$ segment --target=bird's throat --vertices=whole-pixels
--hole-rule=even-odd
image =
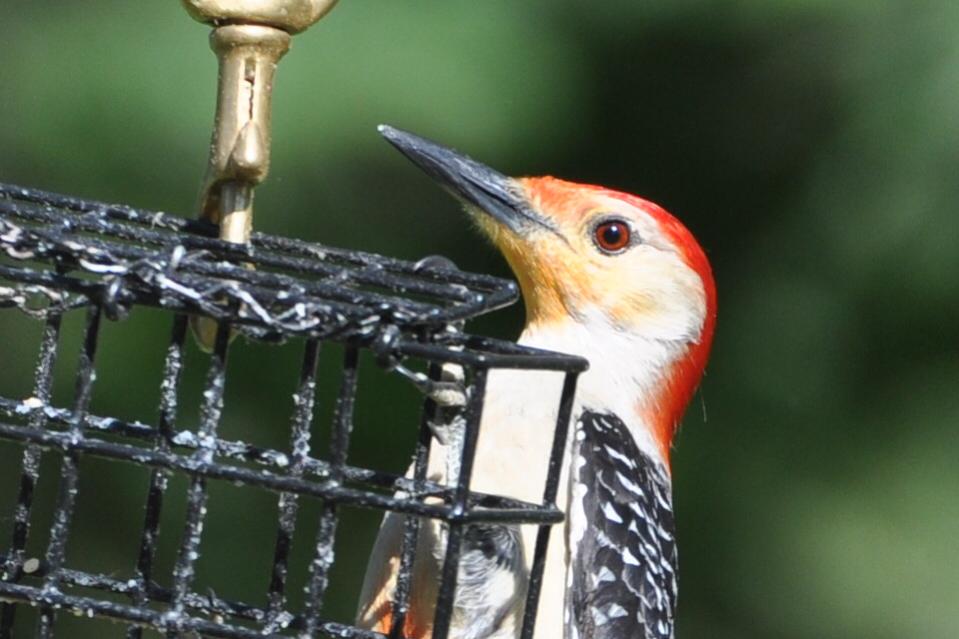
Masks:
[[[669,452],[675,430],[699,379],[698,375],[690,375],[687,362],[690,350],[685,342],[643,338],[617,329],[602,318],[587,318],[584,322],[573,320],[543,324],[529,322],[520,339],[520,343],[536,347],[583,356],[590,361],[590,369],[582,374],[577,386],[577,406],[615,414],[627,424],[641,450],[669,465]]]

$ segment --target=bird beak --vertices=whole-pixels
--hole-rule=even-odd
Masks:
[[[460,199],[476,207],[518,235],[524,236],[538,228],[556,232],[555,225],[531,208],[521,186],[514,180],[464,155],[419,136],[381,124],[377,129],[388,141],[429,175]]]

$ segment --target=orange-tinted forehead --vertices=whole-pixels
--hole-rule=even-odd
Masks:
[[[674,229],[668,227],[676,226],[685,231],[680,223],[661,207],[654,203],[634,195],[599,186],[571,182],[549,176],[520,178],[516,180],[523,186],[533,207],[540,212],[555,218],[561,222],[572,222],[600,207],[609,206],[609,200],[617,200],[651,217],[666,235],[672,239]]]
[[[524,177],[517,180],[524,189],[532,207],[539,212],[555,219],[561,224],[571,223],[576,221],[591,209],[592,201],[604,190],[590,185],[579,184],[548,176],[542,177]]]

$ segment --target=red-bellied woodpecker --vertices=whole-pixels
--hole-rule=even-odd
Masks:
[[[702,248],[683,225],[658,205],[625,193],[551,178],[508,178],[467,157],[411,134],[384,126],[379,130],[391,143],[463,201],[472,218],[505,256],[521,285],[527,316],[520,344],[585,356],[591,365],[579,382],[557,504],[567,515],[561,534],[554,534],[547,558],[535,632],[536,639],[671,639],[677,590],[677,559],[668,454],[676,427],[701,377],[713,339],[717,298],[710,267]],[[537,501],[544,480],[561,380],[556,374],[497,370],[490,374],[472,482],[473,490]],[[535,528],[488,525],[466,529],[450,634],[453,639],[504,639],[518,637]],[[365,581],[358,623],[367,628],[388,633],[392,616],[389,602],[396,575],[403,526],[400,517],[388,514],[382,526]],[[414,565],[411,601],[403,631],[410,638],[429,638],[445,540],[443,525],[423,526]],[[443,442],[432,447],[430,477],[443,481],[450,471]]]

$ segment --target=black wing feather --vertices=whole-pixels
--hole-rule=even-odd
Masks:
[[[570,582],[568,609],[571,625],[570,639],[672,639],[677,588],[677,558],[669,478],[663,466],[640,451],[625,424],[616,415],[585,411],[578,424],[573,449],[571,480],[586,492],[583,497],[584,533],[576,548],[571,549]],[[571,509],[571,516],[577,516],[576,509]]]

